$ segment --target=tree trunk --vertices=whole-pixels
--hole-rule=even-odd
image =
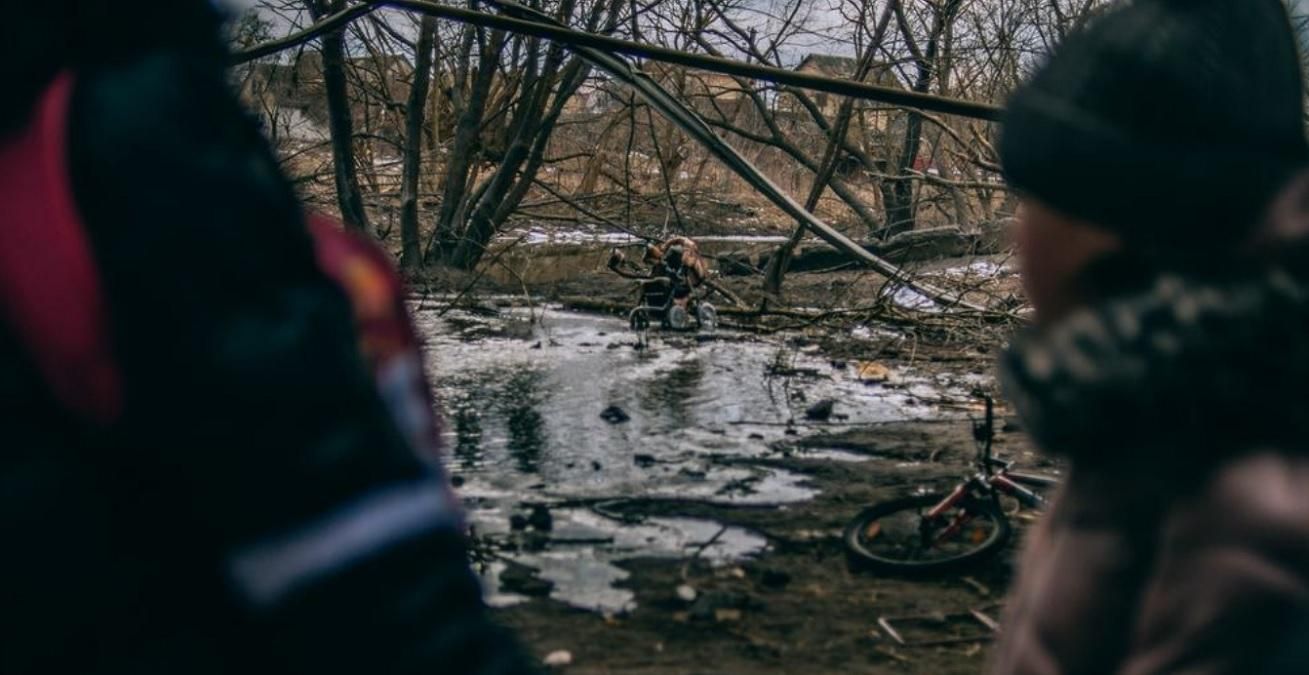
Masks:
[[[886,207],[886,237],[914,229],[916,224],[915,183],[909,172],[914,169],[922,145],[923,117],[917,110],[909,110],[906,133],[894,176],[883,184],[882,191]],[[928,93],[939,68],[938,59],[943,38],[954,19],[963,0],[946,0],[941,6],[936,8],[926,48],[919,52],[901,8],[896,9],[900,26],[916,62],[916,77],[911,89],[918,93]]]
[[[544,161],[545,150],[566,104],[586,79],[591,67],[575,56],[565,65],[566,51],[555,43],[548,48],[545,61],[537,75],[535,58],[529,54],[528,67],[521,69],[520,107],[511,126],[513,130],[502,163],[477,197],[476,206],[469,216],[465,235],[446,263],[461,269],[472,269],[482,258],[490,241],[525,197]],[[595,31],[606,9],[606,4],[597,3],[591,11],[586,25],[587,31]],[[611,0],[608,6],[610,20],[603,32],[612,32],[620,0]],[[567,0],[560,5],[556,20],[562,20],[571,14],[574,3]]]
[[[472,269],[483,255],[498,226],[494,215],[502,206],[520,170],[529,157],[537,140],[543,136],[548,139],[553,126],[544,115],[551,88],[557,76],[563,50],[557,46],[551,46],[549,55],[541,72],[536,73],[535,45],[531,45],[527,66],[521,72],[521,102],[512,124],[503,159],[495,173],[481,191],[469,216],[466,232],[448,261],[452,266],[462,269]]]
[[[846,144],[846,137],[854,111],[855,100],[847,97],[842,103],[830,135],[826,149],[805,204],[805,211],[814,212],[834,173],[841,148]],[[765,273],[764,292],[779,297],[786,273],[795,249],[801,241],[806,230],[805,224],[798,224],[791,236],[770,259]],[[875,28],[872,40],[859,64],[855,74],[855,81],[864,81],[872,67],[876,48],[880,47],[895,6],[898,0],[892,0],[885,8]]]
[[[353,118],[345,69],[345,27],[322,37],[321,54],[333,158],[335,187],[342,219],[347,226],[362,231],[367,230],[368,225],[355,163]],[[346,0],[312,0],[308,5],[315,20],[344,9]]]
[[[475,159],[474,149],[479,139],[483,114],[505,39],[503,32],[491,31],[488,42],[479,50],[478,65],[467,100],[456,125],[454,141],[447,166],[441,206],[433,236],[434,246],[429,245],[426,255],[428,261],[440,260],[455,247],[460,237],[457,229],[461,221],[471,170]]]
[[[402,245],[401,268],[413,269],[422,265],[418,207],[419,179],[423,154],[423,133],[430,81],[436,28],[436,17],[426,16],[422,19],[415,61],[415,69],[406,111],[406,128],[402,175],[401,216],[401,233]]]

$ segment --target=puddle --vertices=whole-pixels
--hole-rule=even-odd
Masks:
[[[649,350],[636,351],[633,337],[620,319],[560,311],[513,309],[491,318],[454,312],[445,317],[419,307],[414,318],[429,344],[429,371],[442,405],[450,471],[464,480],[460,490],[478,534],[497,544],[510,543],[522,533],[512,532],[508,520],[531,504],[560,504],[619,498],[677,499],[748,505],[786,504],[810,499],[815,494],[801,475],[777,469],[721,461],[776,456],[771,444],[788,439],[786,422],[836,430],[844,425],[942,417],[942,411],[922,402],[968,396],[958,385],[902,371],[895,388],[859,383],[851,369],[839,370],[819,354],[797,353],[781,345],[726,333],[702,343],[691,336],[652,336]],[[631,601],[630,593],[615,586],[626,574],[612,563],[637,556],[687,557],[722,528],[717,522],[689,519],[652,519],[630,524],[582,508],[552,508],[555,526],[539,551],[522,547],[507,556],[554,583],[553,597],[575,606],[602,611],[622,611]],[[758,554],[767,542],[747,531],[730,529],[701,554],[718,562]],[[804,410],[824,398],[836,400],[835,413],[846,418],[835,424],[805,423]],[[602,420],[601,412],[612,405],[623,409],[631,420],[617,425]],[[498,579],[488,571],[488,600],[499,603],[513,601],[499,592]],[[841,462],[867,459],[830,455]],[[830,450],[806,455],[828,458]],[[470,340],[469,326],[479,327]]]

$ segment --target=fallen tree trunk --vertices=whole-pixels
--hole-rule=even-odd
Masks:
[[[978,255],[1002,254],[1009,246],[1003,231],[1006,226],[1002,223],[984,226],[981,231],[966,233],[955,227],[934,228],[903,233],[883,242],[863,243],[862,248],[872,255],[896,265]],[[808,272],[833,269],[843,266],[863,266],[863,261],[843,250],[824,244],[814,244],[800,248],[793,256],[788,269],[794,272]],[[753,273],[753,269],[739,265],[724,266],[723,274],[730,276]],[[764,253],[754,264],[760,269],[768,264],[770,256]]]

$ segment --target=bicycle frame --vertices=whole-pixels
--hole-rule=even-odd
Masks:
[[[1041,495],[1023,486],[1022,483],[1043,487],[1055,484],[1054,480],[1046,477],[1009,472],[1013,463],[993,458],[992,449],[994,434],[994,402],[989,396],[985,398],[986,410],[984,421],[974,423],[974,436],[979,448],[976,463],[978,470],[974,476],[957,486],[944,499],[925,514],[923,519],[924,527],[932,521],[943,518],[948,511],[970,496],[994,499],[1001,493],[1011,496],[1028,508],[1037,508],[1044,505],[1046,501]],[[973,517],[965,510],[961,512],[937,538],[938,540],[956,533]]]

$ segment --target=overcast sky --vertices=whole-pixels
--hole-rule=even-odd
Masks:
[[[852,47],[842,41],[824,37],[822,33],[829,32],[832,36],[849,34],[847,21],[836,8],[839,0],[814,0],[807,15],[806,26],[813,34],[793,37],[781,54],[783,60],[789,64],[797,63],[806,53],[846,54],[852,52]],[[782,11],[786,0],[748,0],[743,4],[744,8],[736,17],[743,26],[757,28],[761,34],[768,34],[778,24],[776,18]],[[1299,32],[1302,53],[1309,55],[1309,0],[1287,0],[1293,20]],[[256,0],[213,0],[232,9],[245,10],[257,4]],[[290,27],[284,19],[265,13],[275,24],[274,32],[286,32]],[[411,26],[410,22],[401,20],[390,23],[403,32]],[[979,0],[984,3],[990,0]]]

